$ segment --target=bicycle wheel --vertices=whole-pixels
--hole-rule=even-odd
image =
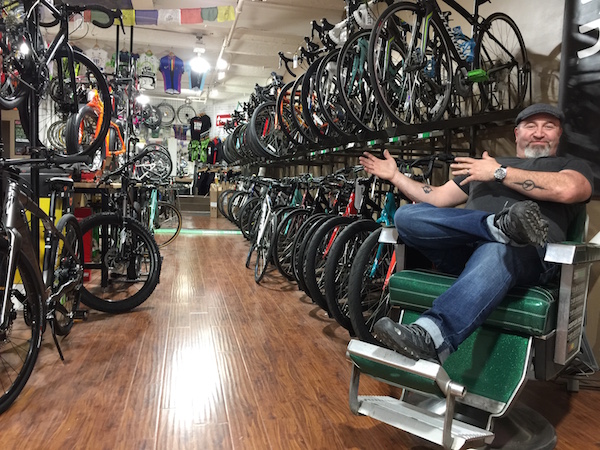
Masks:
[[[164,102],[160,102],[156,107],[158,111],[160,118],[160,123],[162,127],[168,127],[174,122],[176,114],[174,107],[168,103]]]
[[[442,118],[451,97],[453,76],[451,58],[443,33],[434,21],[429,21],[424,15],[424,10],[419,5],[407,2],[400,2],[394,4],[385,10],[376,22],[369,39],[368,63],[372,87],[377,100],[391,119],[398,124],[417,124],[435,121]],[[428,41],[423,42],[424,35]]]
[[[294,240],[297,235],[300,228],[304,222],[310,215],[311,211],[307,209],[297,209],[286,216],[279,224],[273,250],[273,261],[275,266],[283,276],[290,280],[294,280],[294,275],[292,269],[292,257]]]
[[[256,108],[253,113],[250,121],[250,125],[247,129],[249,134],[249,141],[257,156],[280,158],[287,155],[293,151],[293,146],[284,133],[277,125],[276,106],[276,102],[265,102]]]
[[[481,24],[481,32],[477,41],[475,52],[475,56],[480,68],[486,71],[489,80],[479,84],[482,94],[483,107],[492,111],[505,110],[519,108],[523,103],[527,90],[527,86],[530,74],[530,67],[523,38],[516,24],[510,17],[503,13],[494,13]]]
[[[191,119],[197,115],[196,111],[194,109],[191,105],[187,104],[183,104],[177,109],[176,114],[178,121],[182,124],[189,124],[190,119]]]
[[[78,154],[93,155],[104,143],[110,124],[110,112],[111,98],[105,76],[100,70],[89,58],[79,51],[73,51],[75,65],[78,69],[75,86],[72,86],[69,66],[66,52],[62,51],[57,53],[51,65],[51,78],[59,80],[48,97],[53,102],[41,102],[39,111],[40,131],[46,131],[42,128],[46,116],[54,121],[57,115],[63,117],[68,116],[65,132],[65,146],[68,154]],[[87,109],[87,94],[92,88],[98,92],[99,100],[106,108],[103,114],[90,114]],[[84,104],[83,110],[73,111],[74,104]]]
[[[385,280],[387,276],[394,257],[395,244],[378,243],[381,230],[377,230],[369,236],[361,246],[351,267],[348,288],[348,311],[353,330],[359,339],[375,344],[379,342],[373,335],[372,331],[374,325],[380,317],[389,316],[391,309],[391,305],[389,301],[389,287]]]
[[[243,235],[247,239],[249,239],[251,231],[252,230],[257,219],[256,211],[260,211],[260,208],[256,210],[255,207],[261,204],[262,199],[258,197],[254,197],[249,200],[241,209],[238,215],[238,226]]]
[[[158,201],[154,219],[154,238],[159,248],[163,248],[174,241],[180,233],[182,226],[182,216],[180,211],[173,204],[166,202]]]
[[[129,218],[122,218],[116,213],[104,213],[94,215],[84,220],[81,224],[82,234],[92,240],[92,247],[99,250],[85,249],[86,259],[90,261],[83,264],[90,277],[84,278],[81,300],[85,305],[103,312],[114,313],[129,311],[142,303],[151,295],[159,281],[161,266],[161,256],[157,245],[152,235],[139,221]]]
[[[356,219],[352,217],[334,217],[326,222],[320,227],[316,231],[310,240],[305,251],[304,258],[304,280],[308,294],[314,302],[324,310],[329,312],[324,290],[325,276],[326,278],[325,269],[331,247],[332,246],[342,230]]]
[[[264,225],[265,228],[259,241],[257,241],[256,248],[255,275],[255,282],[260,283],[264,277],[266,270],[271,259],[271,252],[273,241],[275,237],[277,226],[277,216],[272,211],[267,217]]]
[[[171,176],[172,170],[172,162],[170,154],[166,148],[158,144],[149,144],[141,151],[147,153],[136,161],[133,169],[134,177],[141,181],[156,183],[163,183]]]
[[[0,373],[0,413],[6,411],[22,391],[34,368],[42,341],[42,332],[44,324],[41,284],[36,275],[36,270],[22,251],[18,261],[17,269],[20,280],[19,284],[14,284],[8,300],[7,322],[6,326],[0,326]],[[0,283],[4,294],[8,262],[8,243],[3,238],[0,242]]]
[[[69,290],[57,300],[55,304],[49,306],[54,308],[54,313],[52,317],[54,330],[57,335],[68,335],[73,325],[75,312],[79,306],[81,285],[83,281],[82,265],[83,257],[83,238],[78,220],[71,214],[62,216],[55,227],[65,236],[65,240],[73,251],[74,255],[67,251],[63,241],[57,239],[53,240],[51,247],[51,260],[54,264],[51,276],[51,288],[53,293],[57,292],[61,287],[71,282],[76,283],[74,288]]]
[[[333,244],[326,262],[324,287],[325,297],[331,316],[343,327],[353,334],[353,330],[348,311],[348,293],[351,267],[357,253],[364,242],[380,225],[371,219],[363,219],[348,225],[340,234]]]
[[[370,31],[364,30],[355,33],[350,36],[341,49],[338,57],[336,70],[340,94],[339,99],[341,105],[347,113],[349,121],[361,130],[368,131],[377,131],[384,130],[390,126],[391,122],[378,102],[375,97],[368,72],[368,64],[367,55],[370,35]]]

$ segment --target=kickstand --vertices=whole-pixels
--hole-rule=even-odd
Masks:
[[[60,345],[57,338],[54,325],[52,321],[50,321],[50,326],[52,333],[53,340],[58,351],[61,361],[64,361],[64,356],[60,347]]]

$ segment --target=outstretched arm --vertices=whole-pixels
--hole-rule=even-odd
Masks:
[[[365,152],[358,160],[368,173],[389,181],[403,193],[406,197],[415,202],[425,202],[440,207],[453,207],[466,202],[468,197],[452,180],[441,186],[433,186],[413,180],[400,172],[397,167],[396,161],[386,149],[383,154],[384,159],[380,159],[369,153]]]
[[[592,193],[592,186],[586,177],[574,170],[563,170],[559,172],[542,172],[525,170],[512,167],[508,167],[506,177],[502,183],[506,186],[522,194],[535,200],[548,201],[567,204],[587,201]],[[472,181],[493,182],[495,170],[501,165],[485,151],[480,159],[461,157],[457,157],[451,167],[453,175],[468,175],[461,183],[463,185]]]

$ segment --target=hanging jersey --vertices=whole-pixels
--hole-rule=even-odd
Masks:
[[[194,117],[190,119],[191,135],[191,139],[196,140],[201,140],[204,134],[209,132],[212,124],[209,116],[202,114],[204,115]]]
[[[139,54],[135,53],[130,54],[128,51],[119,51],[119,67],[114,71],[121,76],[125,77],[129,76],[129,70],[130,62],[136,63],[134,62],[139,58]],[[116,65],[116,54],[113,54],[111,61],[107,64],[114,69]]]
[[[197,91],[202,91],[204,86],[205,78],[207,72],[199,73],[191,69],[191,68],[188,64],[188,70],[190,81],[190,89]]]
[[[173,94],[177,94],[181,93],[181,78],[184,71],[184,64],[182,60],[174,55],[172,56],[168,55],[160,58],[160,71],[163,77],[164,83],[164,89],[166,93]]]
[[[100,48],[92,48],[85,51],[85,55],[89,57],[94,64],[99,68],[101,72],[105,72],[105,67],[107,63],[108,55],[107,51]]]
[[[156,80],[156,76],[160,63],[159,59],[152,54],[144,53],[138,58],[137,65],[137,71],[139,83],[139,88],[151,90],[155,88]]]

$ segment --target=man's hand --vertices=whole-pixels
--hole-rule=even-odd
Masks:
[[[397,173],[399,173],[395,159],[390,154],[387,149],[383,152],[384,160],[376,157],[370,153],[364,152],[362,156],[359,157],[359,162],[364,168],[366,172],[385,180],[391,181]]]
[[[489,156],[488,152],[484,152],[481,159],[477,159],[468,157],[456,157],[454,163],[450,166],[453,176],[465,176],[467,177],[459,184],[464,185],[474,181],[488,182],[494,180],[494,172],[501,166],[493,157]]]

